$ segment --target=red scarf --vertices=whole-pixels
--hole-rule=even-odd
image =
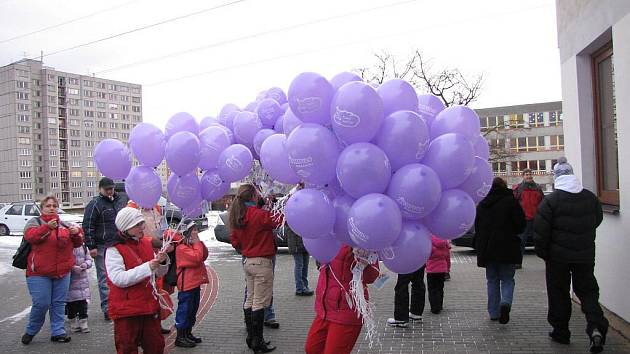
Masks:
[[[44,223],[47,223],[53,220],[57,220],[58,225],[62,224],[60,222],[60,220],[58,214],[54,213],[55,214],[42,214],[40,217]]]

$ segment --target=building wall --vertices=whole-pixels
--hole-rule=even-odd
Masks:
[[[597,233],[596,274],[600,288],[600,302],[607,308],[625,320],[630,322],[630,271],[630,258],[628,254],[630,250],[630,186],[630,163],[622,157],[630,147],[630,99],[630,53],[630,1],[581,0],[565,1],[558,0],[556,4],[558,21],[558,42],[560,51],[562,84],[563,105],[565,120],[565,147],[567,156],[576,173],[582,180],[585,187],[593,191],[597,191],[594,128],[594,113],[592,87],[592,75],[590,55],[612,39],[614,51],[613,57],[615,77],[617,128],[619,159],[619,177],[620,203],[618,215],[606,213]]]

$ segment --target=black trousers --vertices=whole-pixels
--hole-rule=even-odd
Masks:
[[[581,302],[581,310],[585,315],[587,322],[586,332],[590,337],[594,329],[598,329],[605,337],[609,325],[608,320],[604,317],[603,312],[599,303],[599,289],[597,281],[594,275],[594,263],[563,263],[548,261],[546,263],[546,278],[548,301],[548,321],[550,324],[559,335],[570,336],[569,326],[569,322],[571,315],[572,305],[570,295],[570,289],[571,281],[573,284],[573,290]]]
[[[409,321],[409,312],[420,316],[423,314],[425,303],[425,291],[424,274],[425,266],[412,273],[406,274],[399,274],[394,290],[395,291],[394,312],[394,318],[399,321]],[[411,307],[410,309],[409,294],[409,285],[411,282]]]
[[[427,273],[427,282],[429,302],[431,308],[431,312],[435,313],[439,313],[443,309],[444,287],[445,277],[446,273]]]
[[[86,300],[77,300],[79,301],[68,302],[66,305],[66,313],[69,319],[73,319],[78,316],[80,320],[81,319],[88,318],[88,304]]]

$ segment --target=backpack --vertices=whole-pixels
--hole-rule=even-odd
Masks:
[[[13,256],[12,266],[21,269],[25,270],[27,267],[27,259],[29,254],[31,250],[31,244],[25,240],[24,236],[16,252]],[[38,226],[41,226],[42,224],[40,217],[36,217]]]

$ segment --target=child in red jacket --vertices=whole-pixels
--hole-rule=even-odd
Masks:
[[[200,286],[209,282],[206,268],[204,262],[208,256],[208,251],[205,245],[200,240],[198,236],[198,230],[193,220],[184,220],[182,225],[183,233],[183,237],[180,244],[176,248],[177,279],[178,297],[178,305],[176,314],[175,325],[177,332],[175,346],[188,348],[195,347],[197,343],[201,343],[202,339],[197,337],[192,334],[192,328],[195,324],[200,301]]]
[[[431,255],[426,265],[427,281],[428,294],[431,312],[438,315],[443,309],[444,288],[444,283],[447,272],[448,273],[450,253],[450,243],[435,236],[432,236],[432,250]]]

